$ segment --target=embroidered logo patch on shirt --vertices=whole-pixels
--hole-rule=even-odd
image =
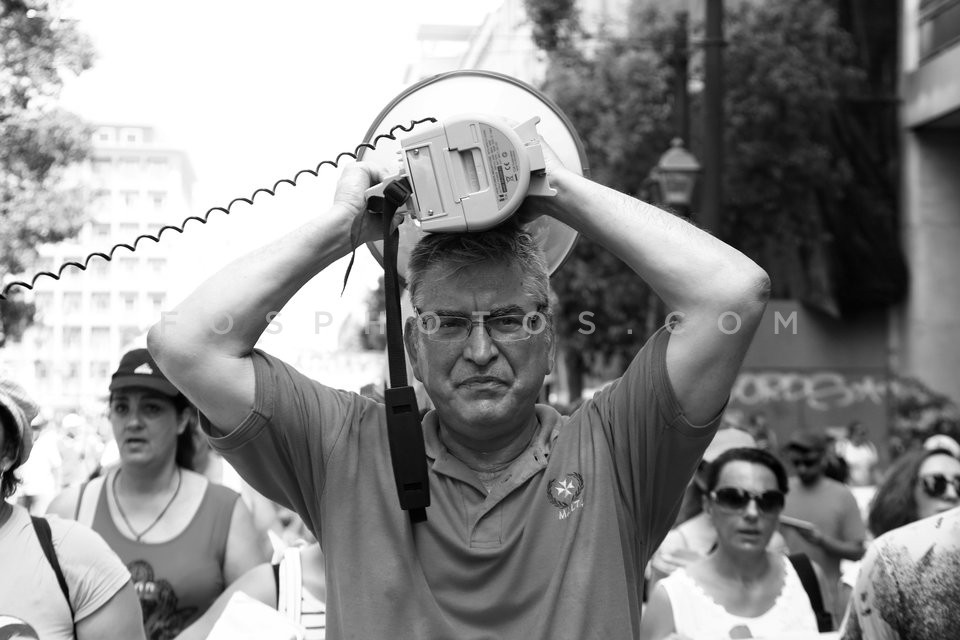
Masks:
[[[581,474],[573,472],[560,479],[551,479],[548,484],[547,496],[550,503],[559,510],[559,519],[564,519],[568,517],[575,511],[583,506],[583,500],[581,496],[584,486],[584,481]]]

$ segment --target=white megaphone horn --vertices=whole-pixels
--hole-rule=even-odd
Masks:
[[[404,280],[410,253],[417,241],[426,233],[457,231],[479,231],[492,227],[513,214],[528,194],[550,195],[552,191],[543,172],[544,162],[539,136],[546,140],[566,168],[585,176],[588,172],[583,145],[570,121],[557,105],[538,90],[515,78],[490,71],[459,70],[427,78],[406,89],[384,108],[367,131],[364,142],[371,142],[397,124],[433,116],[437,121],[391,139],[381,139],[374,149],[362,148],[358,158],[387,167],[400,164],[398,172],[367,193],[376,196],[385,185],[400,177],[408,181],[413,191],[404,211],[414,219],[400,225],[397,273]],[[578,236],[575,230],[546,215],[527,225],[545,254],[550,273],[557,271],[572,250]],[[379,263],[383,262],[382,240],[367,245]]]

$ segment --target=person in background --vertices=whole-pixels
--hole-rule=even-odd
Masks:
[[[128,571],[100,537],[82,525],[55,517],[32,519],[27,510],[8,501],[18,482],[16,472],[31,455],[32,442],[31,423],[37,412],[36,406],[20,386],[0,375],[0,636],[60,640],[100,640],[104,638],[135,640],[144,638],[139,604]]]
[[[851,601],[851,613],[847,618],[841,633],[842,640],[941,640],[957,637],[960,629],[960,506],[886,532],[875,540],[866,553]],[[948,482],[951,488],[946,490],[955,496],[960,492],[960,475],[953,475]],[[933,485],[937,494],[940,487]]]
[[[76,413],[68,413],[62,418],[59,439],[59,445],[62,463],[61,485],[58,489],[80,484],[88,480],[98,468],[102,451],[93,429],[82,416]]]
[[[956,482],[960,482],[960,460],[947,449],[924,450],[907,452],[891,466],[883,482],[878,489],[869,510],[867,526],[875,538],[891,530],[950,509],[960,505]]]
[[[846,426],[846,437],[836,442],[836,454],[846,462],[848,482],[852,487],[868,486],[876,484],[879,459],[879,455],[875,446],[869,439],[867,429],[860,421],[854,420]]]
[[[791,553],[805,553],[823,570],[827,582],[828,598],[837,608],[832,611],[836,620],[841,619],[845,603],[837,602],[840,598],[841,560],[860,560],[864,550],[865,528],[855,497],[845,485],[824,475],[829,439],[818,430],[804,430],[793,433],[786,446],[786,456],[796,473],[791,479],[783,515],[810,523],[810,527],[780,526]]]
[[[18,490],[16,498],[31,514],[42,515],[60,490],[61,484],[61,474],[63,462],[58,443],[58,436],[52,420],[41,418],[41,422],[33,428],[33,447],[31,456],[20,469],[21,484]]]
[[[288,547],[277,562],[257,566],[233,583],[215,602],[202,617],[177,636],[176,640],[202,640],[208,636],[235,593],[242,592],[263,603],[278,610],[303,629],[305,640],[321,640],[325,638],[326,620],[326,585],[323,555],[318,543],[314,542],[302,547]]]
[[[184,396],[165,378],[145,348],[126,352],[110,382],[109,417],[120,452],[120,466],[87,484],[67,490],[52,503],[50,510],[64,518],[73,518],[92,527],[122,559],[131,572],[143,610],[143,623],[148,640],[169,640],[201,615],[229,584],[267,558],[249,512],[235,492],[215,484],[193,470],[194,434],[189,431],[191,406]]]
[[[701,461],[688,489],[688,493],[695,493],[701,504],[700,513],[674,527],[667,535],[651,559],[651,575],[648,588],[651,592],[657,581],[669,575],[679,568],[701,559],[714,551],[717,545],[717,531],[713,524],[707,511],[708,500],[707,479],[709,465],[723,453],[733,448],[757,448],[756,443],[750,434],[738,428],[728,428],[719,430],[704,453]],[[768,550],[784,554],[787,550],[783,537],[780,532],[775,530],[771,536],[768,545]]]
[[[752,435],[756,442],[758,448],[775,453],[779,450],[776,434],[769,424],[767,416],[764,412],[757,412],[750,415],[746,430]]]
[[[717,638],[768,638],[813,637],[818,631],[818,620],[811,599],[793,563],[782,553],[770,551],[767,547],[778,526],[778,518],[784,504],[788,483],[785,468],[771,453],[754,448],[733,448],[720,455],[707,469],[705,512],[716,530],[717,546],[715,552],[677,570],[659,582],[653,591],[641,625],[640,640],[659,640],[678,637],[693,640],[713,640]],[[822,574],[814,565],[819,591],[823,593]]]

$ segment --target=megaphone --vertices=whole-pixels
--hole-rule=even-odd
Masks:
[[[409,134],[392,139],[382,138],[374,149],[362,148],[357,157],[389,167],[400,161],[400,170],[368,193],[374,196],[389,181],[405,177],[413,192],[406,207],[411,219],[400,225],[397,272],[404,280],[410,251],[423,234],[452,231],[480,231],[491,227],[513,214],[527,195],[550,195],[551,189],[543,173],[543,155],[538,138],[542,135],[567,169],[586,176],[588,172],[583,145],[569,119],[553,101],[532,86],[504,74],[480,70],[459,70],[433,76],[418,82],[399,94],[378,115],[363,138],[369,144],[396,124],[432,116],[437,122],[416,127]],[[558,269],[575,246],[577,231],[552,218],[543,215],[527,227],[545,253],[550,274]],[[381,240],[367,245],[372,254],[382,265],[384,245]]]

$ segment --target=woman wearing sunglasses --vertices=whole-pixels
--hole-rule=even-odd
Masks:
[[[660,581],[651,595],[647,611],[641,625],[641,639],[646,640],[712,640],[722,638],[768,637],[772,638],[811,637],[818,633],[817,620],[806,591],[791,563],[783,554],[767,551],[767,544],[777,528],[788,485],[786,470],[770,452],[751,448],[736,448],[721,454],[709,467],[706,479],[707,495],[704,499],[704,509],[717,531],[717,546],[713,553]]]
[[[873,536],[877,537],[893,529],[945,511],[960,505],[960,461],[949,451],[945,449],[911,451],[903,455],[892,465],[874,497],[869,512],[867,525]]]

